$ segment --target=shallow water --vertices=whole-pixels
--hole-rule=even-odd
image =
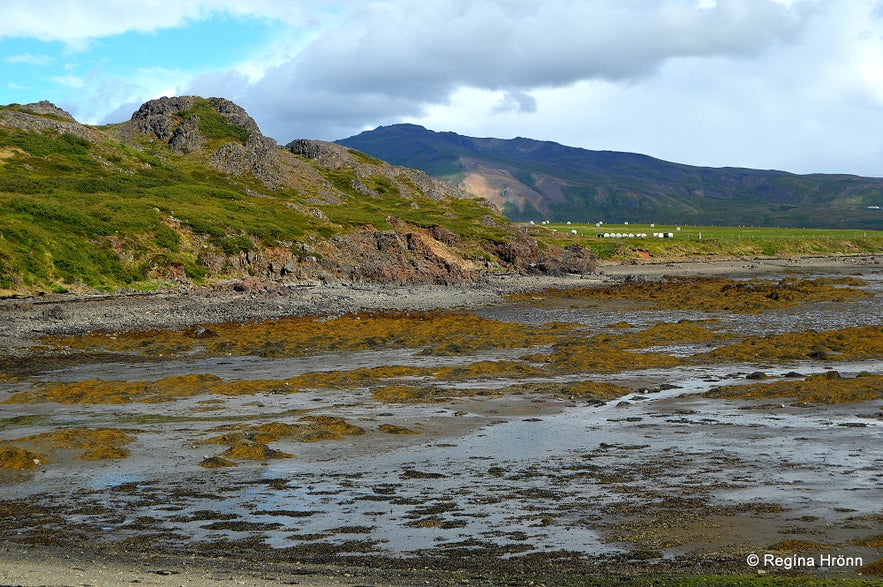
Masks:
[[[0,405],[0,419],[41,415],[36,421],[0,427],[4,441],[62,426],[137,428],[128,460],[87,462],[64,454],[26,480],[4,483],[5,499],[46,501],[62,506],[67,525],[92,529],[96,541],[115,541],[147,534],[167,543],[213,543],[256,536],[273,549],[332,543],[343,553],[408,555],[490,545],[503,547],[500,556],[566,550],[588,556],[648,549],[660,556],[763,548],[787,538],[839,545],[868,556],[848,541],[883,532],[883,420],[880,402],[801,406],[787,399],[762,402],[717,400],[700,395],[721,384],[749,383],[745,375],[761,369],[774,379],[794,370],[804,375],[835,369],[847,378],[863,371],[883,375],[883,357],[863,361],[700,365],[599,374],[577,373],[548,378],[442,381],[448,388],[501,388],[514,383],[589,379],[611,382],[636,391],[602,404],[534,393],[456,398],[432,404],[385,404],[371,400],[369,388],[239,396],[198,396],[157,404],[62,406],[54,404]],[[0,383],[0,399],[23,386],[88,379],[147,380],[175,375],[210,373],[225,379],[279,379],[310,372],[396,365],[432,367],[517,358],[536,349],[510,349],[447,357],[419,355],[420,349],[385,349],[290,358],[216,357],[80,365],[46,372],[36,379]],[[746,315],[720,313],[623,309],[615,307],[546,308],[511,303],[480,309],[481,316],[533,324],[562,321],[586,325],[589,332],[617,332],[607,326],[623,320],[637,327],[682,320],[708,320],[714,331],[769,334],[814,328],[820,330],[883,323],[883,307],[878,297],[846,303],[806,304],[786,310]],[[222,425],[293,420],[304,414],[332,414],[364,428],[367,434],[316,443],[274,442],[274,446],[295,458],[242,463],[230,469],[205,470],[198,463],[219,448],[198,444]],[[653,347],[655,351],[684,357],[709,348],[702,343]],[[376,430],[383,423],[405,426],[419,435],[388,435]],[[869,292],[883,293],[880,274],[868,274]],[[723,526],[717,543],[702,524]],[[46,527],[62,529],[57,519]]]

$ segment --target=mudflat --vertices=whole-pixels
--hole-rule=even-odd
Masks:
[[[91,297],[64,295],[0,300],[0,549],[0,583],[17,585],[120,584],[192,585],[551,584],[613,580],[640,584],[654,575],[812,576],[844,581],[878,576],[883,569],[883,477],[879,447],[883,438],[883,267],[878,256],[769,258],[601,266],[596,274],[564,277],[498,276],[458,286],[399,285],[229,284],[221,288]]]

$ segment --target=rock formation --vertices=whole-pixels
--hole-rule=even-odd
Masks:
[[[81,124],[49,102],[0,107],[0,125],[7,134],[8,157],[18,165],[0,165],[0,170],[29,169],[31,186],[54,186],[56,190],[22,192],[15,202],[34,224],[48,222],[79,242],[82,249],[115,256],[108,265],[127,272],[126,283],[153,280],[186,284],[201,280],[364,282],[446,283],[476,280],[491,272],[585,272],[594,270],[594,256],[583,247],[540,246],[485,203],[450,183],[434,179],[422,171],[396,166],[338,144],[300,138],[282,148],[263,134],[245,110],[224,98],[164,97],[144,103],[127,122],[100,128]],[[59,270],[53,263],[66,253],[50,243],[38,243],[48,279],[38,287],[92,284],[75,269]],[[30,247],[18,259],[0,257],[0,282],[12,291],[38,283],[24,274],[25,258],[35,258]],[[194,186],[194,196],[179,205],[171,195],[175,190],[155,189],[157,177],[170,182]],[[135,230],[115,216],[117,210],[126,210],[134,200],[141,225]],[[102,211],[102,216],[87,219],[67,206],[74,200]],[[227,209],[225,199],[202,195],[208,185],[232,194],[236,204]],[[69,134],[89,141],[68,152]],[[114,278],[90,275],[92,283],[106,283]],[[140,182],[139,173],[151,173],[150,181]],[[29,152],[34,144],[45,151]],[[56,201],[55,191],[65,196]]]
[[[210,142],[200,128],[200,115],[188,113],[199,105],[209,105],[211,110],[221,115],[231,127],[242,130],[247,139],[243,142],[234,140],[224,143],[216,149],[210,160],[211,165],[219,171],[233,175],[251,174],[270,189],[280,189],[284,184],[284,176],[273,154],[278,147],[275,141],[263,135],[255,121],[243,108],[228,100],[221,98],[202,98],[194,96],[164,97],[146,102],[131,116],[131,121],[139,132],[153,136],[169,145],[173,153],[188,154],[200,150]]]

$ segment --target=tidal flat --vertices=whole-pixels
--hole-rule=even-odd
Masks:
[[[651,275],[558,283],[455,308],[370,308],[145,328],[56,328],[35,337],[0,373],[0,541],[14,549],[83,549],[109,556],[180,557],[280,565],[273,572],[310,584],[344,569],[397,570],[401,585],[425,576],[437,582],[572,584],[587,577],[713,574],[869,578],[883,573],[883,271],[876,263],[827,267],[781,267],[759,273],[729,269],[725,275]],[[831,557],[843,556],[850,565],[814,564]]]

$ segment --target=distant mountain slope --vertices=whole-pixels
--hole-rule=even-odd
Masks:
[[[562,270],[585,270],[591,260],[585,251],[527,246],[514,226],[480,199],[420,171],[396,166],[336,144],[298,139],[283,147],[263,135],[252,118],[240,107],[226,99],[185,96],[147,101],[124,123],[98,127],[83,125],[50,103],[0,106],[0,294],[73,289],[149,288],[168,283],[212,283],[233,279],[410,282],[442,282],[472,279],[481,272],[523,270],[535,267]]]
[[[550,142],[519,138],[509,140],[468,137],[449,132],[434,132],[417,125],[403,124],[381,127],[337,142],[398,165],[421,169],[435,177],[457,183],[461,187],[494,203],[512,220],[534,220],[679,223],[883,229],[883,212],[868,207],[883,206],[883,178],[866,178],[849,175],[797,175],[785,172],[732,168],[707,168],[667,162],[640,154],[573,148]]]

